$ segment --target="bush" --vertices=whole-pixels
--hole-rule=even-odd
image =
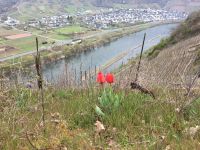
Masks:
[[[172,38],[164,38],[166,39],[162,39],[160,43],[153,47],[150,51],[147,56],[151,59],[157,57],[161,50],[167,47],[168,47],[172,40],[170,39]]]

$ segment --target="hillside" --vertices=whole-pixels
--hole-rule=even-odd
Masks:
[[[175,29],[169,38],[164,39],[149,52],[147,53],[147,57],[143,60],[140,80],[141,84],[152,87],[154,85],[160,85],[175,86],[177,89],[182,87],[187,88],[192,84],[199,84],[199,79],[195,77],[199,76],[200,60],[200,29],[199,25],[200,21],[200,12],[195,12],[190,15],[186,20]],[[134,70],[132,74],[126,76],[131,76],[134,80],[135,72]],[[136,68],[132,68],[133,70]]]
[[[169,0],[160,0],[162,1],[156,0],[141,0],[143,1],[135,0],[86,0],[75,0],[77,1],[69,0],[58,0],[54,1],[50,0],[37,1],[27,0],[11,0],[3,1],[5,0],[0,0],[1,12],[8,10],[8,8],[9,8],[14,5],[18,2],[20,6],[23,2],[36,3],[40,2],[43,3],[48,3],[49,5],[58,4],[67,4],[77,6],[81,4],[82,5],[89,5],[87,4],[93,5],[99,7],[99,6],[104,7],[111,7],[115,4],[135,4],[133,5],[140,4],[145,4],[156,3],[162,7],[166,5]]]
[[[0,13],[4,13],[6,12],[10,15],[19,19],[22,20],[32,17],[40,17],[46,15],[58,14],[63,12],[74,13],[80,11],[91,10],[95,10],[99,8],[97,7],[147,7],[160,8],[164,8],[174,10],[186,11],[187,10],[191,11],[195,6],[195,9],[199,8],[200,4],[199,2],[195,2],[195,3],[189,0],[178,0],[174,1],[170,0],[159,0],[161,1],[155,0],[102,0],[50,0],[11,0],[3,1],[5,0],[0,0],[0,9]]]
[[[6,1],[4,0],[0,0],[0,14],[4,12],[7,12],[11,7],[12,9],[12,6],[16,4],[19,0],[6,0]]]
[[[177,42],[182,40],[185,39],[195,36],[200,34],[200,12],[195,12],[193,13],[187,18],[185,22],[184,22],[173,32],[171,37],[172,39],[172,41]]]

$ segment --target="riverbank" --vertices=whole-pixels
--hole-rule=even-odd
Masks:
[[[91,38],[83,40],[82,43],[77,44],[73,45],[69,45],[63,46],[54,47],[51,51],[43,51],[41,52],[42,60],[44,65],[47,64],[54,62],[61,59],[66,58],[72,57],[77,54],[79,53],[86,52],[93,49],[97,47],[100,47],[109,43],[122,37],[133,33],[138,32],[145,29],[163,24],[163,23],[158,22],[160,23],[151,23],[138,25],[130,27],[123,28],[122,30],[117,31],[104,35],[98,36],[94,38]],[[10,70],[8,69],[17,69],[18,67],[27,68],[27,66],[30,66],[34,64],[34,57],[30,55],[27,55],[27,56],[3,62],[0,64],[2,69],[6,71],[6,72]]]

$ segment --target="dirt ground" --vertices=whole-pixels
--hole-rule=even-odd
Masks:
[[[7,36],[4,38],[11,40],[23,38],[32,36],[32,34],[26,33],[22,34],[19,34]]]

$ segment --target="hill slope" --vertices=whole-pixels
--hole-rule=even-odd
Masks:
[[[17,0],[10,0],[4,1],[6,0],[0,0],[0,14],[7,11],[14,5],[19,1]]]
[[[14,16],[21,16],[27,14],[27,16],[32,15],[39,16],[43,16],[39,14],[48,14],[46,15],[56,14],[62,12],[68,12],[72,13],[76,11],[91,9],[96,9],[96,7],[138,7],[136,6],[143,7],[153,7],[170,9],[170,8],[179,10],[186,10],[187,6],[190,7],[186,4],[193,4],[188,0],[157,0],[10,0],[4,1],[6,0],[0,0],[0,13],[7,12],[11,13]],[[193,5],[198,6],[200,6],[200,4],[196,3]],[[181,5],[181,8],[178,7]]]
[[[148,57],[143,60],[142,65],[140,76],[140,83],[146,86],[152,86],[156,84],[163,85],[182,87],[182,86],[187,87],[191,85],[196,76],[199,76],[200,60],[200,26],[199,28],[200,20],[200,12],[198,12],[191,14],[186,21],[178,26],[167,40],[163,40],[161,43],[154,47],[152,51],[148,53]],[[127,78],[131,77],[133,80],[135,75],[135,71],[133,71],[133,74],[126,74]],[[196,84],[198,84],[198,77],[195,81]],[[134,70],[137,68],[130,68]]]

